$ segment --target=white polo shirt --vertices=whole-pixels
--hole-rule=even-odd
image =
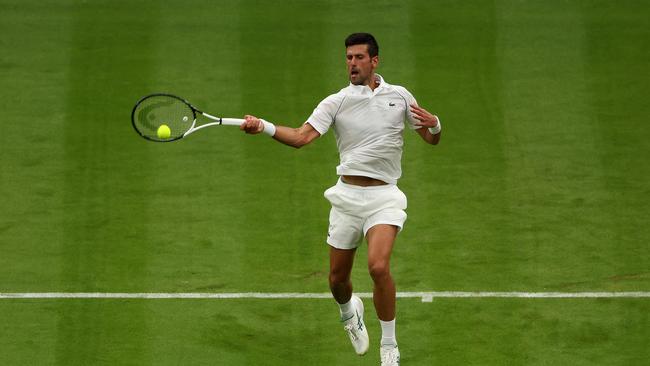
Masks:
[[[337,93],[329,96],[320,103],[306,121],[323,136],[333,125],[341,161],[337,168],[337,175],[353,175],[371,177],[394,185],[401,176],[401,159],[403,143],[402,132],[406,121],[411,129],[417,129],[421,126],[415,126],[416,120],[410,111],[409,104],[416,104],[415,97],[403,87],[386,83],[380,75],[376,74],[379,84],[373,92],[368,86],[350,85]]]

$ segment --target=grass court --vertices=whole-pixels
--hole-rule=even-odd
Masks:
[[[138,138],[129,121],[132,106],[141,96],[154,92],[177,93],[208,113],[229,117],[253,114],[279,124],[297,126],[305,121],[319,101],[347,85],[343,39],[352,32],[373,32],[380,45],[380,73],[389,83],[406,86],[424,107],[442,117],[443,134],[440,146],[428,146],[406,129],[401,188],[409,198],[408,219],[393,251],[392,272],[401,291],[650,292],[650,142],[649,3],[644,1],[355,1],[32,1],[0,0],[0,197],[0,293],[54,292],[155,293],[327,293],[328,250],[325,241],[329,206],[321,193],[336,182],[337,149],[331,132],[299,151],[282,145],[265,136],[246,136],[235,128],[209,128],[176,143],[156,144]],[[355,355],[338,321],[337,307],[332,299],[0,299],[0,365],[378,365],[379,326],[368,298],[365,302],[372,347],[363,359]],[[397,336],[405,365],[646,365],[650,357],[650,300],[646,298],[548,299],[494,298],[435,298],[430,302],[404,297],[398,300]],[[372,291],[362,246],[352,274],[356,292]]]

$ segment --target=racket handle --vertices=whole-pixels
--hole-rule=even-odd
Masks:
[[[240,126],[245,121],[244,119],[228,118],[221,118],[221,125]],[[263,132],[267,134],[268,135],[273,136],[275,133],[275,126],[269,122],[266,121],[262,119],[260,120],[263,122],[265,127]]]
[[[239,126],[245,121],[244,119],[228,118],[221,118],[221,123],[222,125]]]

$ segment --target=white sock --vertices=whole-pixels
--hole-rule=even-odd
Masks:
[[[382,331],[381,346],[390,345],[397,347],[395,332],[395,318],[391,321],[384,321],[380,320],[381,327]]]
[[[354,309],[352,305],[352,299],[349,299],[351,300],[344,304],[338,304],[340,308],[341,318],[342,320],[346,320],[350,318],[354,315]]]

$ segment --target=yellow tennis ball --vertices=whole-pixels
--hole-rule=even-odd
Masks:
[[[163,124],[158,128],[157,133],[158,138],[163,139],[167,139],[170,137],[171,133],[170,127],[165,124]]]

